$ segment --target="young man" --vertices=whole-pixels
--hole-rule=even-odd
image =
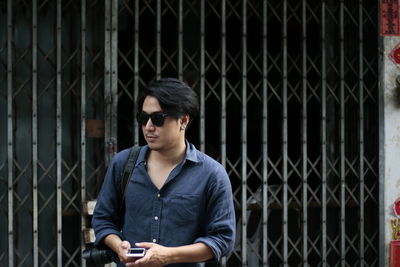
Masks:
[[[199,266],[199,262],[220,258],[232,251],[235,237],[235,219],[231,186],[228,175],[222,165],[198,150],[185,139],[185,131],[198,112],[198,101],[196,93],[184,83],[176,79],[166,78],[151,83],[138,98],[138,106],[137,120],[142,129],[147,145],[141,148],[132,176],[126,190],[123,216],[119,216],[120,202],[120,187],[121,175],[129,153],[127,149],[115,155],[108,169],[95,209],[92,222],[96,235],[96,245],[105,244],[117,254],[121,265],[132,266]],[[146,249],[146,255],[141,258],[126,257],[129,247],[141,247]]]

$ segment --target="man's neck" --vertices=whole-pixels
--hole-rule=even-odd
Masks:
[[[153,160],[157,161],[162,164],[175,165],[182,161],[185,155],[186,149],[186,145],[185,141],[179,143],[179,145],[173,147],[167,150],[155,151],[154,150],[150,152],[151,161],[152,160]]]

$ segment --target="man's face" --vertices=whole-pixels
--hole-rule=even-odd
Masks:
[[[174,147],[184,140],[184,133],[180,129],[180,119],[176,119],[166,115],[164,123],[162,126],[155,126],[150,118],[146,123],[147,124],[142,125],[142,129],[144,137],[150,149],[157,151],[163,150],[167,150]],[[151,114],[157,112],[162,112],[161,107],[156,97],[151,96],[147,96],[144,101],[142,111],[150,115]]]

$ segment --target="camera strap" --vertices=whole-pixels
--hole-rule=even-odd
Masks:
[[[130,178],[131,177],[138,157],[141,147],[139,146],[132,146],[130,150],[128,159],[125,165],[124,171],[121,182],[121,187],[122,201],[120,207],[120,214],[123,214],[124,202],[125,198],[125,194]]]

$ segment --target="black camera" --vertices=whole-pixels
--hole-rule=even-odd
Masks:
[[[95,247],[91,248],[90,248],[83,251],[82,256],[86,261],[86,265],[92,267],[98,267],[103,266],[108,263],[115,261],[116,254],[110,249],[99,249]]]

